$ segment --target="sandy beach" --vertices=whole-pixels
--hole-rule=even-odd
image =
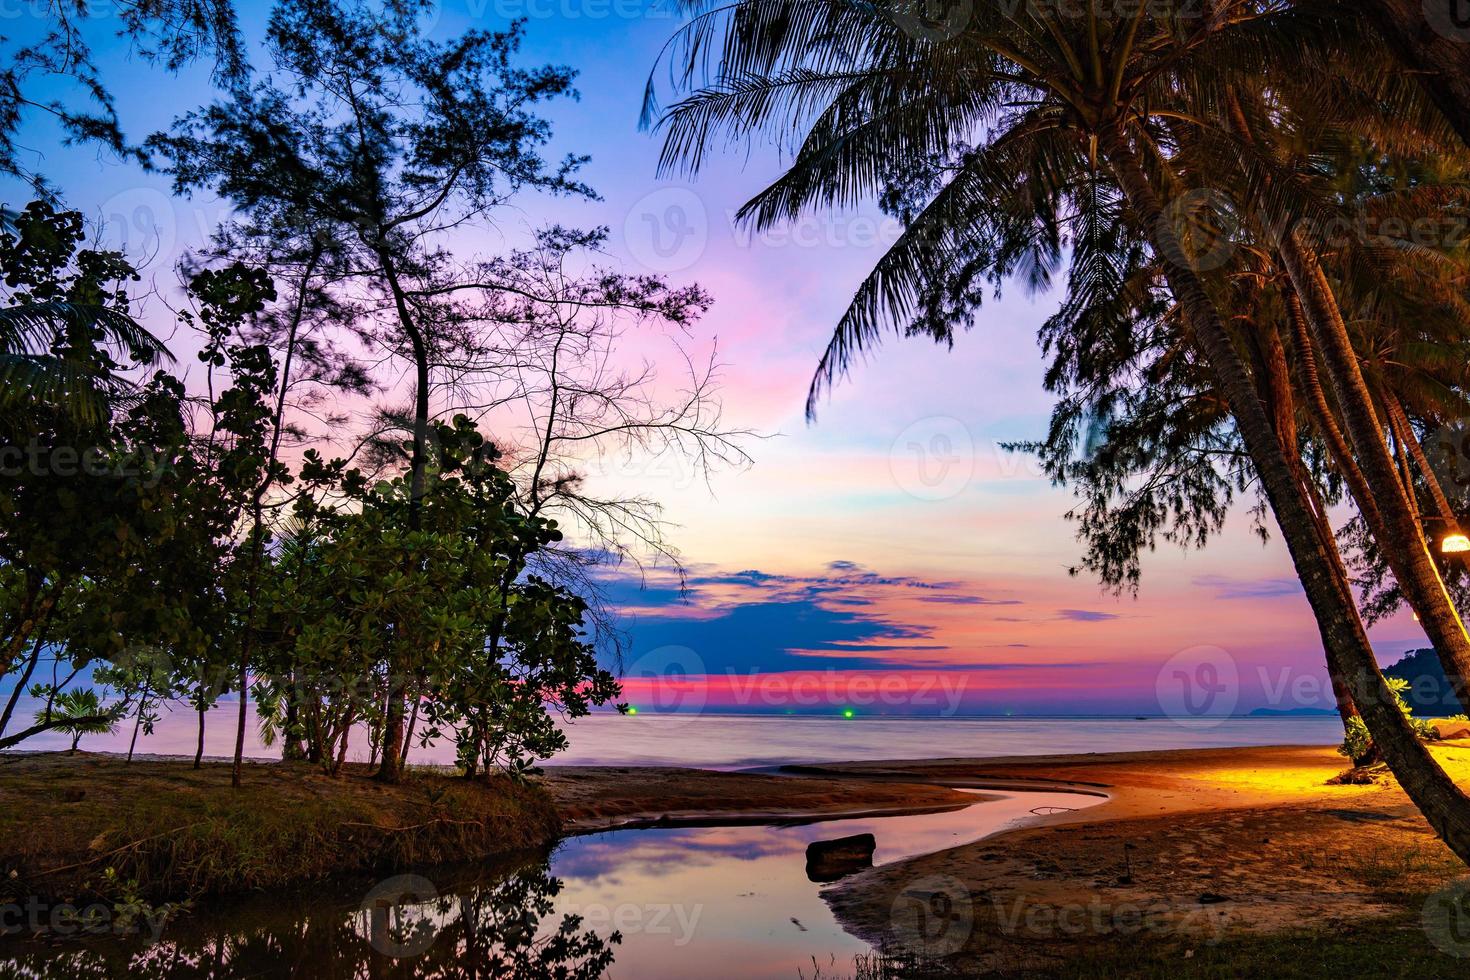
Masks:
[[[1244,936],[1345,928],[1402,919],[1407,907],[1464,876],[1465,869],[1439,841],[1390,775],[1366,785],[1333,784],[1345,760],[1325,746],[1259,748],[861,764],[803,768],[807,772],[999,789],[1028,787],[1107,793],[1107,802],[1083,810],[1039,816],[1029,826],[958,847],[866,871],[833,884],[824,894],[845,927],[880,947],[904,944],[894,931],[896,902],[916,883],[942,878],[958,882],[973,914],[973,925],[954,963],[982,971],[1056,966],[1086,950],[1147,940],[1176,944],[1181,955]],[[1470,785],[1470,740],[1436,743],[1432,752],[1462,785]]]

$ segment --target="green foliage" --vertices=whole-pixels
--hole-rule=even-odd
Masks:
[[[83,248],[86,230],[81,213],[61,210],[48,201],[30,202],[0,233],[0,275],[4,281],[4,308],[0,310],[0,432],[9,440],[21,441],[30,420],[40,413],[59,413],[74,426],[93,427],[104,423],[112,404],[132,389],[119,370],[132,366],[154,366],[169,356],[162,343],[131,319],[125,286],[139,277],[120,253]]]
[[[270,275],[239,261],[196,270],[179,323],[204,337],[199,356],[210,376],[208,399],[189,398],[180,380],[165,371],[106,390],[123,393],[81,418],[64,404],[13,398],[27,462],[0,472],[0,595],[7,611],[0,672],[33,671],[44,650],[58,668],[55,679],[32,690],[48,704],[36,726],[0,740],[4,746],[47,730],[110,731],[121,716],[133,717],[134,736],[150,733],[167,700],[181,699],[202,712],[253,675],[264,731],[288,756],[303,755],[337,772],[353,725],[365,722],[379,745],[393,707],[414,704],[419,741],[454,738],[467,771],[523,773],[566,745],[552,714],[574,718],[615,697],[618,688],[584,633],[585,601],[528,570],[540,552],[563,536],[554,522],[517,500],[515,484],[498,465],[499,454],[464,417],[432,426],[420,493],[403,477],[374,482],[308,448],[295,475],[277,457],[281,379],[269,347],[253,341],[253,324],[278,298]],[[57,330],[48,349],[104,388],[128,358],[135,367],[158,353],[147,334],[127,331],[131,268],[115,255],[82,251],[79,217],[36,204],[0,242],[0,264],[18,308],[60,302],[106,310],[118,319],[61,314],[16,321],[32,332],[47,321]],[[108,706],[92,691],[67,689],[78,675],[119,695]],[[663,293],[659,283],[638,294],[621,297],[635,307]],[[671,300],[669,316],[702,299],[697,293]],[[488,43],[505,55],[514,45],[509,36]],[[289,531],[273,515],[290,505]]]
[[[55,729],[71,736],[71,751],[75,752],[82,736],[88,734],[109,734],[117,728],[116,709],[104,706],[96,692],[89,688],[79,688],[58,693],[47,707],[37,712],[35,720],[39,723],[55,723]]]
[[[135,367],[156,359],[160,349],[147,333],[108,329],[113,319],[89,317],[56,318],[47,355],[95,380],[84,391],[109,394],[96,413],[77,413],[66,399],[52,405],[32,390],[7,396],[6,405],[21,406],[0,474],[0,559],[7,609],[0,672],[33,668],[44,647],[69,678],[95,665],[93,681],[115,688],[136,713],[138,727],[149,732],[163,700],[182,695],[207,706],[218,694],[217,667],[233,663],[242,602],[240,520],[265,477],[275,368],[267,348],[236,341],[244,322],[274,297],[272,284],[260,271],[234,264],[197,273],[187,285],[192,307],[180,313],[181,322],[206,334],[201,359],[231,376],[199,413],[179,379],[161,370],[140,383],[111,381],[125,352]],[[0,263],[17,309],[57,301],[109,313],[129,324],[126,284],[137,277],[118,255],[83,251],[80,216],[40,205],[27,208],[12,236],[0,236]],[[65,681],[42,687],[49,700],[65,687]]]
[[[113,867],[104,868],[102,890],[113,897],[111,926],[120,931],[126,931],[135,923],[145,919],[157,929],[190,908],[193,903],[187,900],[176,902],[152,903],[143,896],[138,879],[123,876]]]
[[[1355,716],[1346,721],[1344,742],[1338,747],[1338,752],[1357,764],[1361,764],[1372,757],[1374,752],[1373,741],[1362,718]],[[1438,730],[1427,720],[1412,717],[1412,710],[1403,696],[1409,690],[1410,682],[1401,678],[1385,676],[1384,680],[1398,707],[1409,721],[1417,737],[1423,741],[1437,741],[1440,737]]]
[[[1355,716],[1347,720],[1345,727],[1345,735],[1344,740],[1337,751],[1357,764],[1370,757],[1373,749],[1372,739],[1366,725],[1360,717]]]
[[[498,452],[460,415],[450,425],[436,425],[434,475],[415,515],[407,480],[397,478],[368,485],[359,474],[308,456],[304,478],[316,482],[335,477],[344,502],[327,507],[305,497],[296,506],[296,531],[272,559],[261,592],[270,629],[263,646],[275,676],[262,692],[264,704],[286,700],[294,709],[286,738],[307,740],[309,753],[335,772],[347,734],[355,721],[380,722],[385,698],[407,696],[417,702],[424,721],[421,741],[452,735],[468,770],[501,768],[518,775],[566,745],[550,711],[574,718],[615,697],[618,688],[583,635],[584,601],[525,570],[528,558],[561,536],[553,521],[524,515],[514,503],[514,486],[497,464]]]

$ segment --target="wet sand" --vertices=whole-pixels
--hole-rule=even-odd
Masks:
[[[835,816],[862,817],[918,813],[965,807],[986,797],[959,792],[928,780],[862,780],[844,772],[830,777],[794,778],[790,776],[664,767],[555,767],[547,767],[536,781],[550,793],[566,833],[582,833],[619,828],[782,822]]]
[[[896,915],[918,882],[927,890],[938,877],[966,903],[967,933],[934,939],[960,946],[958,967],[1007,970],[1055,964],[1099,943],[1136,943],[1140,937],[1191,946],[1221,942],[1231,935],[1325,929],[1405,916],[1405,906],[1463,876],[1466,870],[1439,841],[1396,783],[1384,772],[1370,785],[1330,784],[1347,764],[1331,747],[1283,747],[855,764],[799,768],[802,773],[1001,789],[1034,788],[1107,793],[1107,802],[1083,810],[1038,816],[1030,825],[966,845],[866,871],[838,882],[823,893],[844,927],[880,947],[903,950],[916,942]],[[1433,745],[1434,755],[1461,784],[1470,788],[1470,740]]]

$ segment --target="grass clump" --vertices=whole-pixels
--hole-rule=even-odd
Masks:
[[[549,796],[538,787],[506,778],[466,780],[442,771],[413,770],[401,784],[386,785],[370,779],[367,767],[350,767],[336,779],[307,764],[252,764],[242,787],[232,790],[228,764],[207,764],[197,771],[182,761],[138,761],[128,764],[115,757],[44,755],[9,757],[0,763],[0,876],[10,896],[36,895],[59,900],[106,896],[108,874],[137,883],[138,893],[156,901],[283,887],[342,873],[371,872],[495,856],[545,845],[556,837],[560,826]]]

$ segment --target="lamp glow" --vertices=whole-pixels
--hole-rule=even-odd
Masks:
[[[1462,533],[1455,533],[1446,536],[1441,543],[1440,549],[1442,554],[1458,554],[1470,552],[1470,538]]]

